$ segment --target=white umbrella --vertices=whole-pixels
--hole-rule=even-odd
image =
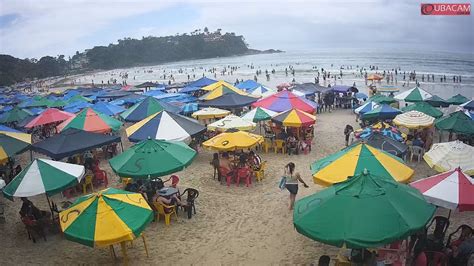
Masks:
[[[193,113],[192,116],[193,117],[197,119],[201,119],[220,118],[224,117],[232,112],[222,109],[210,107],[206,108],[204,108]]]
[[[256,123],[249,121],[243,119],[237,116],[233,115],[229,115],[224,118],[212,123],[207,126],[209,130],[214,130],[225,131],[229,129],[233,128],[246,131],[254,129],[256,125]]]
[[[432,117],[421,112],[415,111],[408,111],[410,112],[403,113],[396,116],[393,121],[396,125],[405,127],[411,129],[425,128],[433,125],[435,118]]]
[[[459,167],[466,173],[470,175],[474,175],[474,147],[466,144],[460,141],[456,140],[456,141],[441,143],[435,143],[432,147],[423,157],[430,167],[434,168],[437,172],[443,172],[455,169]]]
[[[394,96],[394,99],[399,100],[404,100],[408,97],[413,98],[411,99],[416,99],[419,101],[423,101],[431,97],[432,97],[432,95],[426,91],[418,87],[415,87],[415,88],[408,90]]]

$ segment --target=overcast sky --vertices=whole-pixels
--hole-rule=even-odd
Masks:
[[[139,38],[150,35],[156,36],[171,35],[188,32],[207,26],[211,31],[220,28],[225,32],[233,32],[244,35],[251,48],[263,49],[272,48],[287,50],[303,50],[339,47],[422,49],[474,53],[474,16],[420,16],[420,1],[414,0],[391,1],[385,0],[360,0],[298,1],[263,0],[259,1],[213,0],[176,1],[168,0],[84,0],[0,0],[0,53],[26,58],[63,54],[67,56],[97,45],[106,45],[125,37]],[[443,2],[472,2],[470,1],[448,1]]]

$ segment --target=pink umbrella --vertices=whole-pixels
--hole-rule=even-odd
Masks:
[[[54,108],[48,108],[35,118],[28,123],[25,127],[30,128],[43,125],[64,121],[70,118],[75,116],[76,115]]]

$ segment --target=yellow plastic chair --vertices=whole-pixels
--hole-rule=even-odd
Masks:
[[[255,170],[254,173],[254,174],[256,181],[261,182],[264,177],[264,173],[266,166],[266,161],[263,161],[261,164],[260,168],[259,170]]]
[[[157,211],[157,219],[159,222],[160,215],[163,215],[165,219],[165,223],[166,225],[170,225],[170,223],[171,215],[174,214],[177,220],[178,218],[176,211],[176,206],[165,205],[165,204],[158,202],[154,201],[154,206]],[[169,210],[167,211],[169,212],[165,212],[165,209]]]
[[[275,145],[274,147],[275,153],[278,153],[279,150],[281,150],[282,154],[285,154],[285,141],[281,140],[275,140]]]
[[[92,193],[94,191],[93,184],[93,176],[91,175],[87,175],[86,177],[85,175],[85,180],[83,184],[82,183],[83,190],[83,194],[86,194],[87,192],[87,186],[90,185]]]
[[[268,140],[265,140],[262,144],[262,149],[266,152],[264,153],[268,153],[269,150],[272,149],[272,142]]]
[[[121,181],[124,189],[128,184],[132,183],[133,179],[131,178],[122,178]]]

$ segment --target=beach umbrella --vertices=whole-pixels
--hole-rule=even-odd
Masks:
[[[252,90],[258,87],[263,86],[261,84],[253,80],[250,80],[250,79],[243,82],[241,82],[234,86],[237,87],[239,89],[247,91]]]
[[[418,87],[414,88],[401,93],[394,96],[395,99],[399,100],[403,100],[406,102],[420,102],[425,100],[432,96],[431,94],[422,89]]]
[[[471,101],[468,101],[460,105],[460,107],[464,108],[465,109],[470,111],[474,111],[474,100],[469,100]]]
[[[366,99],[369,97],[364,93],[359,92],[355,94],[355,98],[360,99]]]
[[[370,74],[367,78],[367,80],[375,81],[379,81],[383,79],[383,76],[376,74]]]
[[[25,118],[33,116],[33,114],[27,110],[22,108],[21,108],[16,107],[11,110],[5,113],[0,116],[0,123],[6,123],[19,122],[25,119]]]
[[[74,117],[74,114],[59,110],[55,108],[48,108],[31,121],[24,127],[29,128],[30,128],[38,126],[60,122],[64,121],[72,117]]]
[[[464,113],[473,120],[474,120],[474,110],[473,112],[466,110],[465,109]]]
[[[86,195],[78,198],[73,205],[59,214],[61,229],[68,240],[92,247],[105,247],[120,243],[127,241],[131,241],[140,236],[143,231],[153,219],[153,211],[147,202],[140,193],[134,193],[113,188],[108,188],[97,193]]]
[[[43,98],[36,99],[28,103],[25,107],[46,107],[52,103],[52,101],[45,97],[41,97]]]
[[[382,120],[388,119],[392,119],[396,117],[397,115],[402,113],[401,111],[386,104],[382,104],[375,108],[370,111],[367,112],[362,115],[362,119],[366,120],[379,119],[384,119]]]
[[[474,211],[474,179],[467,174],[462,172],[461,168],[456,168],[456,169],[416,181],[409,184],[420,191],[424,196],[427,201],[435,205],[452,210],[467,211]]]
[[[121,113],[120,115],[125,121],[130,122],[137,122],[144,119],[149,116],[158,112],[165,110],[161,102],[153,97],[147,97],[142,101],[137,103],[127,110]]]
[[[25,151],[30,148],[32,140],[31,139],[31,135],[22,132],[2,125],[0,125],[0,163],[5,162],[8,158],[21,153]]]
[[[380,132],[372,132],[372,134],[368,135],[368,137],[362,139],[363,142],[371,146],[389,153],[401,158],[406,154],[408,150],[408,146],[405,143],[395,140],[388,136],[384,135]]]
[[[88,109],[84,109],[74,117],[72,117],[58,125],[57,128],[58,132],[62,131],[69,128],[74,128],[86,131],[98,133],[106,133],[119,130],[122,125],[120,121],[104,114],[98,112],[91,108],[86,108]]]
[[[82,102],[92,102],[92,99],[90,99],[81,95],[75,95],[73,96],[68,99],[67,98],[67,103]]]
[[[198,107],[199,107],[198,103],[185,103],[181,108],[181,112],[179,113],[188,114],[193,113],[197,111],[198,111]]]
[[[458,94],[448,99],[447,102],[452,105],[460,105],[469,101],[470,99],[460,94]]]
[[[221,118],[226,116],[230,114],[231,112],[227,110],[217,108],[207,107],[209,108],[204,108],[193,113],[192,116],[193,117],[199,120],[200,119],[210,119]]]
[[[164,95],[167,93],[161,90],[150,90],[146,92],[141,95],[147,96],[151,96],[154,97]]]
[[[242,119],[253,122],[257,122],[269,120],[274,116],[277,114],[277,113],[262,107],[259,107],[255,108],[245,114],[241,116]]]
[[[393,123],[398,126],[401,126],[410,129],[420,129],[432,126],[434,122],[435,118],[418,111],[409,111],[398,115],[393,119]]]
[[[398,92],[399,90],[399,88],[392,85],[384,85],[386,86],[381,86],[376,89],[378,93],[379,92],[390,93]]]
[[[201,100],[207,101],[215,99],[222,96],[226,94],[232,94],[247,95],[249,94],[244,91],[239,89],[228,83],[224,81],[220,81],[204,87],[201,89],[209,92],[198,98]]]
[[[264,86],[259,86],[253,89],[248,90],[247,92],[254,96],[265,97],[267,97],[277,92],[268,88]]]
[[[357,88],[353,86],[343,85],[335,85],[331,87],[331,90],[336,93],[341,93],[354,92],[358,92],[358,90]]]
[[[84,175],[85,171],[84,166],[45,159],[41,159],[37,158],[26,167],[4,188],[3,193],[5,196],[11,199],[14,197],[29,197],[44,194],[51,196],[61,192],[67,188],[79,184]]]
[[[443,116],[443,113],[438,109],[434,107],[426,102],[418,102],[407,106],[403,108],[402,109],[403,112],[414,111],[418,111],[435,118],[439,118]]]
[[[69,103],[67,101],[61,100],[53,100],[55,101],[51,101],[47,106],[47,107],[54,108],[60,108],[65,106]]]
[[[163,87],[164,90],[164,85],[148,81],[143,83],[142,83],[134,87],[139,88],[154,88],[160,86],[158,87]]]
[[[250,133],[244,131],[240,131],[235,129],[231,129],[212,138],[204,142],[203,141],[203,146],[207,148],[219,151],[234,151],[232,150],[251,148],[259,144],[263,143],[264,139],[262,136]]]
[[[297,96],[289,91],[285,90],[262,99],[252,104],[253,107],[263,107],[272,111],[279,112],[286,111],[292,109],[298,109],[305,112],[310,113],[314,113],[316,108],[316,104],[306,99]]]
[[[377,103],[382,104],[389,104],[397,102],[393,97],[386,96],[381,94],[376,94],[369,98],[369,100],[370,100]]]
[[[36,107],[32,108],[27,109],[27,111],[28,111],[34,115],[37,115],[41,113],[45,110],[44,108]]]
[[[13,110],[13,107],[11,106],[0,106],[0,110],[1,108],[0,113],[2,113],[7,112]]]
[[[407,183],[414,173],[414,170],[405,165],[403,160],[387,152],[375,148],[364,143],[356,143],[342,150],[317,161],[313,163],[310,167],[312,171],[313,181],[318,184],[326,186],[343,181],[350,177],[361,173],[362,169],[367,169],[375,175],[390,179],[393,178],[399,182]]]
[[[474,121],[462,111],[457,111],[447,116],[440,118],[435,121],[435,127],[440,130],[444,130],[458,134],[473,135],[474,133]]]
[[[139,179],[143,179],[159,177],[180,171],[191,164],[197,153],[183,142],[167,141],[150,139],[146,139],[136,144],[108,161],[115,173],[122,177],[127,177]]]
[[[282,125],[288,127],[302,127],[311,125],[315,123],[316,117],[310,114],[300,110],[296,109],[291,109],[286,111],[285,111],[278,114],[273,117],[272,120],[274,122]]]
[[[450,105],[447,101],[436,95],[434,95],[430,97],[426,99],[425,98],[425,103],[426,102],[435,107],[448,107]]]
[[[375,102],[368,100],[370,101],[368,101],[354,110],[355,113],[358,114],[363,114],[368,112],[376,108],[379,104]]]
[[[213,84],[217,82],[217,80],[210,79],[206,77],[203,77],[199,79],[188,84],[187,86],[192,87],[201,87],[199,88],[205,87],[209,85]]]
[[[96,104],[92,105],[92,109],[93,109],[98,112],[109,116],[113,116],[118,114],[126,110],[125,108],[106,102],[97,102]]]
[[[148,137],[155,139],[165,140],[184,141],[188,142],[194,136],[205,131],[207,129],[195,120],[176,114],[170,113],[166,111],[161,111],[150,116],[126,129],[126,133],[130,140],[135,142],[148,139]]]
[[[453,170],[459,167],[466,173],[470,175],[474,175],[474,147],[466,144],[458,140],[454,141],[441,143],[435,143],[428,152],[425,153],[423,157],[430,167],[434,169],[439,172],[444,172],[448,171]]]
[[[187,86],[179,90],[180,93],[191,93],[201,90],[201,87],[196,87],[198,86],[193,87]]]
[[[256,123],[255,123],[251,121],[245,120],[235,115],[231,114],[219,120],[212,123],[207,126],[208,130],[226,131],[226,130],[234,128],[235,129],[246,131],[252,130],[256,127]]]
[[[343,247],[356,249],[379,247],[406,238],[424,228],[431,219],[435,211],[435,207],[427,202],[419,191],[407,185],[398,183],[391,178],[381,177],[367,170],[362,172],[343,182],[334,185],[319,192],[301,199],[296,202],[293,214],[293,223],[298,232],[313,240],[338,247]]]
[[[216,98],[202,102],[199,103],[199,106],[208,107],[224,108],[231,109],[244,107],[249,105],[257,101],[258,99],[257,97],[249,96],[242,95],[233,93],[228,93],[230,94],[225,94]]]

